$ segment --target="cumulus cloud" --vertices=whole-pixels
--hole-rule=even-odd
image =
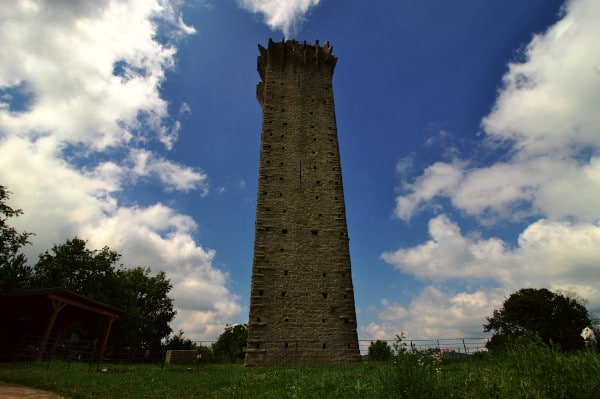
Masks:
[[[510,63],[493,110],[482,121],[486,141],[492,143],[500,141],[511,143],[513,154],[509,161],[482,167],[471,166],[468,161],[439,162],[429,167],[415,181],[404,186],[405,192],[396,199],[396,216],[407,221],[425,205],[431,205],[436,198],[445,197],[450,199],[453,206],[476,217],[492,214],[501,218],[537,215],[555,218],[573,217],[587,221],[599,220],[592,200],[600,194],[598,163],[600,140],[597,130],[600,120],[596,105],[600,102],[600,76],[597,71],[600,60],[600,51],[594,43],[600,32],[596,19],[600,13],[600,6],[595,1],[579,0],[566,3],[564,17],[546,32],[535,36],[524,51],[525,61]],[[525,207],[516,212],[517,205]]]
[[[503,86],[492,112],[481,121],[485,132],[493,138],[513,141],[520,157],[547,156],[556,153],[572,156],[583,147],[592,147],[596,152],[600,146],[600,138],[596,131],[600,120],[596,105],[600,100],[600,81],[597,69],[600,64],[600,51],[595,43],[600,32],[600,28],[596,22],[600,11],[600,4],[592,0],[578,0],[566,2],[564,17],[546,32],[536,35],[524,51],[525,62],[516,62],[509,64],[509,69],[503,79]]]
[[[395,215],[404,220],[409,220],[422,205],[427,203],[439,196],[452,195],[463,178],[463,166],[461,162],[450,164],[441,162],[437,162],[427,168],[424,174],[413,183],[407,183],[404,188],[409,194],[397,197],[396,202]]]
[[[478,235],[466,236],[461,233],[459,226],[445,215],[440,215],[430,221],[429,226],[430,240],[417,246],[383,253],[382,257],[385,261],[404,273],[415,276],[424,281],[441,282],[457,279],[479,282],[493,281],[497,285],[509,291],[525,286],[548,287],[552,286],[567,290],[576,285],[586,293],[586,297],[596,306],[600,305],[599,289],[593,288],[600,286],[600,277],[596,277],[597,255],[595,249],[600,243],[600,226],[596,224],[576,223],[564,221],[558,222],[541,219],[530,225],[519,235],[516,246],[512,248],[498,238],[482,238]]]
[[[400,271],[436,285],[430,285],[407,307],[383,301],[377,312],[382,325],[387,325],[390,333],[399,330],[408,331],[412,337],[444,337],[473,334],[481,335],[481,325],[494,308],[498,308],[504,297],[522,287],[546,287],[554,291],[575,292],[583,298],[587,299],[591,310],[600,309],[600,278],[597,273],[598,257],[596,248],[600,245],[600,226],[596,224],[552,221],[541,219],[530,225],[519,235],[516,246],[512,248],[498,238],[485,239],[476,235],[466,236],[461,233],[459,226],[444,215],[440,215],[429,222],[430,240],[418,246],[383,253],[382,258]],[[467,289],[459,293],[453,293],[446,285],[462,286]]]
[[[206,174],[196,171],[192,168],[181,165],[158,156],[150,151],[142,149],[134,149],[130,151],[129,159],[133,164],[131,171],[131,175],[135,178],[152,175],[156,175],[163,184],[169,189],[173,189],[185,191],[201,189],[202,195],[207,195],[208,191],[207,180],[208,176]]]
[[[170,294],[174,299],[174,304],[179,313],[172,327],[175,331],[183,329],[188,337],[213,339],[221,333],[224,325],[241,312],[240,298],[229,291],[225,286],[229,276],[211,265],[216,254],[214,250],[207,250],[197,245],[192,236],[197,226],[194,220],[188,216],[180,214],[162,204],[156,204],[148,207],[120,208],[109,217],[104,217],[94,224],[87,224],[80,233],[89,239],[90,247],[100,247],[110,242],[111,248],[124,255],[121,260],[125,264],[134,266],[139,265],[150,267],[154,272],[161,270],[165,271],[173,286]],[[199,320],[203,324],[194,324]]]
[[[167,104],[160,96],[158,89],[166,69],[172,66],[175,48],[158,42],[153,38],[156,28],[152,20],[164,15],[161,3],[136,1],[72,2],[43,2],[15,2],[2,8],[3,22],[0,35],[3,45],[0,51],[0,86],[4,89],[24,84],[31,96],[31,106],[21,112],[1,111],[0,128],[3,132],[31,136],[50,133],[62,141],[82,143],[96,149],[128,143],[135,133],[141,134],[140,115],[144,120],[144,126],[150,126],[157,132],[167,114]]]
[[[451,221],[446,215],[441,215],[429,221],[429,231],[431,239],[425,243],[412,248],[383,253],[382,258],[403,272],[413,275],[423,280],[442,281],[459,278],[477,279],[502,278],[501,266],[506,266],[507,249],[501,240],[493,239],[484,240],[477,237],[466,237],[462,235],[459,226]]]
[[[273,30],[277,29],[282,30],[284,36],[288,38],[295,33],[303,21],[305,16],[311,7],[318,5],[320,0],[238,0],[238,4],[243,8],[253,13],[258,13],[263,14],[265,23]]]
[[[421,291],[408,305],[401,305],[384,298],[374,311],[378,320],[360,329],[359,335],[366,339],[391,339],[403,333],[408,339],[471,338],[481,337],[482,324],[486,321],[484,317],[491,314],[494,305],[503,299],[503,292],[499,290],[480,290],[469,293],[465,292],[451,293],[433,285],[427,285]]]
[[[192,238],[198,224],[189,217],[162,203],[139,206],[134,196],[121,203],[124,191],[142,180],[150,180],[166,191],[208,194],[208,176],[200,170],[171,161],[167,155],[178,140],[182,118],[192,113],[189,104],[181,104],[178,115],[169,116],[167,103],[161,96],[160,87],[175,61],[179,40],[196,31],[182,19],[178,1],[156,0],[51,1],[11,1],[0,8],[0,134],[0,181],[13,192],[11,200],[26,213],[14,222],[18,229],[35,233],[32,246],[26,248],[28,257],[33,263],[39,253],[76,235],[89,241],[90,248],[109,247],[123,255],[124,265],[149,266],[155,273],[163,269],[173,284],[172,296],[181,315],[174,324],[189,326],[191,338],[215,338],[226,322],[241,311],[238,298],[226,288],[228,275],[213,266],[214,250],[204,248]],[[193,327],[195,319],[206,323],[203,328]]]
[[[596,44],[600,31],[597,21],[600,16],[600,4],[592,0],[578,0],[565,3],[562,18],[545,32],[535,35],[523,52],[522,61],[510,62],[494,107],[481,121],[485,143],[510,145],[510,155],[501,161],[482,166],[458,157],[451,162],[438,162],[426,168],[422,175],[404,184],[396,201],[395,216],[406,221],[425,208],[438,212],[429,222],[429,238],[425,243],[382,253],[382,259],[403,273],[430,284],[409,306],[400,307],[387,299],[378,306],[380,325],[396,329],[406,329],[447,336],[453,332],[466,334],[465,324],[481,326],[493,308],[500,306],[503,297],[522,287],[538,287],[575,292],[587,300],[591,311],[600,310],[600,279],[597,274],[598,256],[596,249],[600,243],[600,212],[596,204],[600,191],[600,137],[597,132],[600,120],[596,105],[600,102],[600,50]],[[463,231],[458,223],[466,217],[490,228],[499,223],[527,222],[517,237],[485,237],[478,231]]]

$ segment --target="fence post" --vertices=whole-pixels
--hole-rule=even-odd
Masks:
[[[465,354],[468,355],[468,351],[466,346],[464,338],[462,339],[464,350],[465,350]]]
[[[90,354],[90,359],[88,369],[89,372],[90,370],[94,360],[96,351],[96,347],[98,339],[96,338],[94,341],[92,350]],[[97,362],[96,367],[96,371],[98,371],[99,365]]]

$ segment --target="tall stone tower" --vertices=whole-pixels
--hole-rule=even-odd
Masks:
[[[267,49],[259,45],[258,71],[262,80],[257,86],[257,98],[263,110],[261,146],[247,348],[245,362],[246,366],[346,362],[360,361],[347,229],[332,85],[332,75],[337,61],[328,42],[322,46],[290,41],[274,42],[270,40]]]

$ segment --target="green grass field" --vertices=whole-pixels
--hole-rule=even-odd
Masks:
[[[283,398],[491,398],[600,398],[600,357],[587,353],[565,354],[537,345],[528,345],[497,354],[484,353],[459,360],[444,360],[433,356],[400,354],[390,362],[365,362],[361,364],[251,368],[235,365],[202,365],[198,367],[166,366],[147,364],[102,364],[103,371],[82,363],[0,363],[0,380],[56,392],[68,398]]]

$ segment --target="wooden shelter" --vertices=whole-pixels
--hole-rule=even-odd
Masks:
[[[4,326],[0,332],[0,346],[3,352],[15,351],[26,335],[35,335],[40,337],[33,356],[38,359],[42,359],[47,351],[49,339],[57,343],[60,339],[65,328],[76,322],[87,320],[99,321],[102,326],[97,332],[96,360],[101,360],[105,349],[113,322],[122,314],[123,310],[94,300],[63,288],[52,288],[0,294],[0,317]]]

